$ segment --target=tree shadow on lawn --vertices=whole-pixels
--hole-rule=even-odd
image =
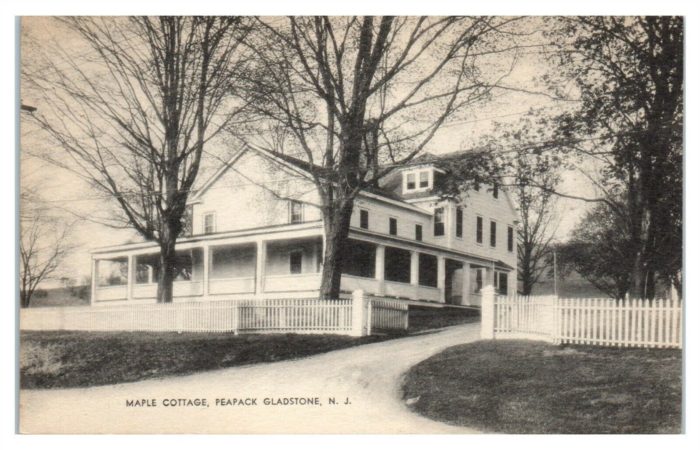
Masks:
[[[404,396],[411,409],[434,420],[499,433],[564,433],[583,434],[638,433],[681,433],[682,361],[680,350],[595,347],[566,347],[528,341],[504,341],[482,341],[453,347],[413,367],[405,377]]]

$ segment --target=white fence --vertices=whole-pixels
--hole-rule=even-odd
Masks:
[[[376,297],[370,297],[368,305],[368,313],[369,335],[374,330],[407,330],[409,322],[409,311],[408,304],[399,300]]]
[[[397,301],[365,296],[362,291],[354,291],[352,299],[327,300],[311,299],[281,299],[231,300],[159,304],[139,304],[112,306],[39,308],[21,309],[20,314],[20,329],[26,330],[136,331],[219,332],[250,333],[322,333],[343,334],[359,336],[371,333],[371,329],[406,329],[408,324],[408,305]]]
[[[595,345],[673,348],[682,348],[682,305],[680,301],[663,299],[647,300],[632,299],[628,300],[578,298],[566,299],[549,296],[528,297],[520,296],[506,297],[496,296],[487,289],[482,306],[482,338],[522,338],[543,340],[560,343]]]

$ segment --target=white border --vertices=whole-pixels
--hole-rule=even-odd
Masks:
[[[0,7],[2,11],[2,62],[16,61],[15,46],[15,15],[126,14],[221,14],[225,13],[278,15],[283,14],[348,14],[353,13],[398,14],[526,14],[530,15],[581,14],[627,15],[650,14],[686,14],[686,124],[686,199],[697,199],[700,192],[698,178],[691,175],[699,168],[697,152],[700,148],[697,137],[698,101],[696,84],[700,77],[698,69],[698,16],[692,2],[667,0],[663,2],[592,0],[584,2],[497,0],[486,2],[452,2],[406,0],[394,3],[360,0],[342,2],[293,2],[287,1],[225,2],[220,0],[168,1],[123,0],[116,2],[37,0],[5,0]],[[700,343],[696,327],[686,326],[686,403],[686,436],[546,436],[406,436],[376,437],[364,436],[338,437],[238,436],[133,436],[85,437],[21,436],[13,435],[15,427],[15,387],[14,373],[7,370],[1,371],[3,448],[33,448],[108,449],[134,445],[189,449],[196,446],[237,445],[245,448],[260,444],[288,448],[325,448],[331,445],[336,449],[396,446],[403,448],[463,448],[467,445],[474,448],[562,449],[570,450],[630,446],[638,450],[659,448],[700,448],[698,402],[698,372],[697,347]],[[15,285],[14,262],[10,256],[15,253],[15,223],[6,219],[2,224],[5,238],[3,247],[2,272],[6,295],[3,299],[4,313],[1,317],[3,359],[6,366],[15,352],[14,290],[9,287]],[[15,158],[9,136],[15,136],[15,71],[5,70],[1,86],[6,94],[2,123],[6,144],[1,154],[3,206],[13,208],[15,201]],[[693,279],[698,267],[698,239],[696,233],[687,233],[685,241],[686,255],[686,315],[692,322],[700,318],[696,286]],[[685,228],[691,230],[697,229],[698,209],[686,202]]]

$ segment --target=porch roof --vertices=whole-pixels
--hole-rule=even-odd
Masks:
[[[281,234],[287,232],[295,232],[313,230],[317,230],[322,232],[322,221],[316,221],[304,222],[300,224],[285,224],[263,227],[259,227],[232,231],[197,235],[179,238],[176,242],[179,244],[221,240],[229,238],[272,235],[276,233]],[[158,249],[158,243],[151,241],[144,241],[146,242],[122,244],[95,248],[89,250],[90,254],[111,253],[121,251],[126,251],[150,248]]]

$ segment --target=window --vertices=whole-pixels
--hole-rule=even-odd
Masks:
[[[360,227],[364,229],[368,229],[368,211],[361,208],[360,213]]]
[[[183,227],[181,231],[181,236],[186,237],[192,236],[193,230],[193,207],[194,206],[190,205],[186,207],[182,220]]]
[[[514,236],[514,232],[513,227],[509,226],[508,228],[507,235],[507,247],[509,252],[513,252],[514,246],[513,247],[514,241],[513,243]]]
[[[289,208],[290,213],[289,220],[291,224],[303,223],[303,203],[296,201],[290,201]]]
[[[429,186],[429,171],[421,171],[419,175],[419,187],[422,188],[428,188]]]
[[[418,224],[416,224],[415,227],[415,239],[418,241],[422,241],[423,232],[422,225]]]
[[[493,198],[498,199],[499,192],[499,188],[497,183],[494,183],[492,190],[492,192]]]
[[[481,290],[483,286],[483,273],[482,269],[476,269],[476,277],[474,289],[474,293],[479,293]]]
[[[142,284],[155,283],[158,279],[160,264],[159,254],[148,254],[146,255],[138,255],[135,257],[136,267],[135,279],[136,284]]]
[[[437,287],[437,280],[438,264],[436,256],[427,254],[419,253],[419,285],[426,286]]]
[[[508,280],[507,273],[503,272],[499,272],[498,275],[498,291],[500,295],[507,295],[508,293]]]
[[[476,242],[480,244],[483,243],[483,218],[481,217],[477,217],[476,220],[477,220],[476,225]]]
[[[389,234],[392,235],[396,235],[397,233],[397,219],[395,218],[389,218]]]
[[[462,238],[463,234],[463,209],[459,207],[457,207],[456,212],[456,237],[461,238]]]
[[[290,274],[298,274],[302,273],[302,262],[303,252],[300,250],[295,250],[290,252],[289,257],[290,270]]]
[[[341,255],[342,263],[342,273],[350,275],[368,278],[375,278],[376,245],[362,241],[348,240],[344,245]]]
[[[411,255],[410,251],[402,249],[387,246],[385,249],[385,265],[384,269],[385,273],[385,280],[398,282],[409,283],[410,281],[411,263]]]
[[[408,173],[406,176],[406,189],[408,190],[412,190],[416,189],[416,180],[415,173]]]
[[[490,243],[491,247],[496,247],[497,240],[496,237],[497,226],[495,221],[491,221],[490,224]]]
[[[444,221],[444,208],[436,208],[434,212],[434,236],[444,236],[444,230],[445,226]]]
[[[204,216],[204,234],[210,234],[215,232],[216,225],[215,222],[215,213],[211,212],[213,213],[206,213]]]

